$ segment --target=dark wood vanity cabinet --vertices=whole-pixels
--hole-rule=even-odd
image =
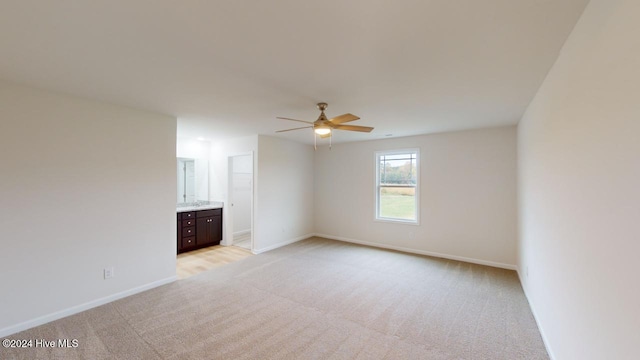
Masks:
[[[196,245],[201,246],[210,246],[219,244],[222,238],[222,222],[221,209],[208,210],[198,211],[196,215]]]
[[[177,213],[177,245],[178,253],[189,251],[205,247],[219,244],[222,239],[222,209],[209,209],[196,211]]]

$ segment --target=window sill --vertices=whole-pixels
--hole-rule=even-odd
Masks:
[[[384,218],[375,218],[374,220],[375,222],[390,223],[396,224],[411,225],[417,226],[419,225],[419,221],[415,220],[404,220],[400,219]]]

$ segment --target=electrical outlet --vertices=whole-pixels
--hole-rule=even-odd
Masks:
[[[113,267],[109,267],[104,269],[104,279],[110,279],[114,277],[115,277],[114,269]]]

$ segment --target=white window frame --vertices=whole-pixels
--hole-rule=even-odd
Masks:
[[[420,157],[420,148],[408,148],[410,149],[386,150],[375,151],[374,155],[375,169],[375,182],[374,186],[375,198],[375,206],[374,211],[375,221],[382,222],[388,222],[413,225],[419,225],[420,217],[420,174],[421,170]],[[409,220],[405,219],[381,217],[380,214],[380,162],[379,160],[381,155],[393,155],[406,154],[409,153],[416,153],[416,167],[417,169],[416,174],[415,197],[415,220]]]

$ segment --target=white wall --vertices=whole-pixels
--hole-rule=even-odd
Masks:
[[[520,276],[550,352],[555,359],[640,359],[640,284],[637,258],[640,251],[640,27],[640,3],[636,0],[592,0],[565,45],[557,61],[519,124],[519,195],[520,231],[519,258]]]
[[[177,137],[176,144],[176,156],[178,157],[198,159],[209,159],[211,152],[211,147],[212,145],[210,141],[193,139],[184,137]]]
[[[334,145],[330,151],[327,147],[319,147],[316,153],[315,208],[317,233],[333,238],[422,253],[438,255],[510,268],[516,265],[516,131],[515,126],[489,129],[370,141]],[[420,148],[420,225],[411,225],[375,221],[375,151],[412,148]]]
[[[256,179],[258,179],[256,197],[254,204],[255,217],[254,232],[254,251],[261,252],[308,237],[314,233],[314,151],[312,146],[273,137],[260,135],[258,139],[258,153]]]
[[[61,317],[144,288],[154,286],[175,279],[175,214],[176,180],[175,172],[176,120],[170,117],[0,82],[0,160],[3,170],[0,174],[0,238],[2,242],[0,257],[0,335],[5,335]],[[103,269],[108,266],[115,267],[115,279],[103,280]]]

